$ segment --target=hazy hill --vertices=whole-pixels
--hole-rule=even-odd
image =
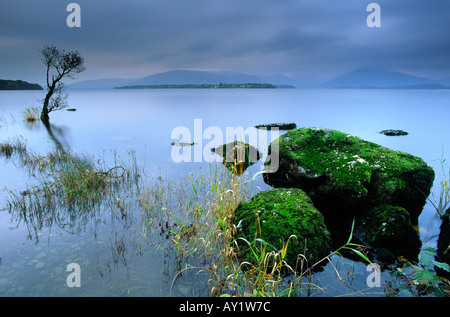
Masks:
[[[418,88],[435,87],[439,87],[439,82],[435,80],[410,75],[398,72],[374,68],[359,68],[359,69],[346,73],[335,78],[318,86],[321,88],[403,88],[414,87]]]
[[[234,72],[191,71],[183,70],[175,70],[173,71],[163,72],[140,78],[133,79],[115,78],[108,78],[83,81],[72,84],[68,86],[71,89],[110,89],[121,86],[148,85],[172,85],[195,84],[246,83],[266,83],[276,85],[296,85],[296,81],[283,75],[263,76],[258,76]]]
[[[291,78],[283,75],[259,76],[235,72],[201,71],[175,70],[155,74],[140,78],[129,79],[123,78],[108,78],[82,81],[69,85],[68,88],[73,89],[112,89],[116,87],[126,86],[147,85],[181,85],[190,84],[194,85],[227,83],[225,84],[259,83],[263,83],[275,85],[287,85],[294,86],[298,88],[388,88],[435,89],[450,88],[450,78],[445,78],[439,81],[427,78],[423,78],[394,71],[385,70],[376,68],[360,68],[344,74],[321,84],[313,77],[301,77]]]
[[[262,80],[255,76],[242,74],[238,73],[216,72],[195,71],[177,70],[160,73],[152,75],[142,78],[131,83],[133,85],[143,85],[166,84],[207,84],[230,83],[255,82],[259,82]]]
[[[111,89],[117,86],[119,86],[128,85],[128,84],[136,79],[114,78],[101,78],[103,79],[98,79],[82,81],[78,82],[68,85],[69,90],[70,89]]]

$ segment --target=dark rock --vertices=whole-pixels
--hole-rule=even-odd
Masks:
[[[440,227],[440,231],[437,242],[437,260],[440,262],[444,262],[450,265],[450,207],[445,213],[442,218],[442,222]],[[450,273],[440,269],[439,274],[448,278],[450,278]]]
[[[175,141],[170,143],[172,144],[170,145],[183,147],[186,146],[191,146],[197,144],[194,142],[187,142],[179,141],[175,142]]]
[[[386,248],[375,248],[373,252],[374,258],[374,262],[378,263],[376,264],[384,263],[388,264],[392,264],[396,262],[397,258],[393,252]]]
[[[262,156],[258,150],[253,146],[241,141],[234,141],[224,145],[211,149],[211,151],[223,157],[223,164],[232,172],[241,175],[245,170],[247,168],[259,160]]]
[[[387,136],[399,136],[408,135],[408,132],[401,130],[387,129],[389,130],[383,130],[378,133],[383,134]]]
[[[269,130],[273,128],[277,128],[280,130],[289,130],[294,129],[297,127],[296,123],[272,123],[270,124],[264,124],[256,125],[255,128],[266,128]]]

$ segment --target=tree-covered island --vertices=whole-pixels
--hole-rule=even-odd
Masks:
[[[43,90],[43,89],[39,84],[31,83],[25,81],[19,80],[8,80],[0,79],[0,90]]]
[[[123,86],[115,87],[115,89],[227,89],[234,88],[232,89],[242,88],[246,89],[253,88],[274,89],[278,87],[272,84],[260,83],[253,83],[235,84],[231,84],[221,83],[219,84],[171,84],[149,85],[139,85]],[[285,86],[282,87],[285,88]]]

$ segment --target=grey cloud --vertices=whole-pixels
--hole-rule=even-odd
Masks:
[[[238,0],[216,1],[198,0],[180,1],[174,0],[134,1],[112,0],[78,0],[82,10],[82,28],[70,29],[65,24],[67,2],[51,0],[30,1],[18,0],[0,4],[0,68],[5,76],[39,78],[42,71],[38,51],[44,43],[51,43],[63,48],[80,50],[86,60],[89,69],[81,76],[94,78],[100,74],[104,75],[130,77],[150,74],[158,71],[178,68],[205,69],[219,69],[254,72],[261,74],[280,73],[291,75],[302,73],[327,76],[367,65],[406,70],[416,74],[445,75],[450,73],[448,30],[450,26],[448,16],[450,2],[441,0],[400,2],[388,0],[377,0],[382,9],[382,28],[370,29],[365,24],[367,3],[361,1],[299,0]]]

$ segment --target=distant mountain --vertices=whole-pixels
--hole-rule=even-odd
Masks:
[[[205,84],[217,84],[224,83],[228,84],[247,83],[264,83],[276,85],[296,85],[296,81],[283,75],[263,76],[258,76],[234,72],[195,71],[181,70],[175,70],[173,71],[163,72],[140,78],[133,79],[115,78],[107,78],[94,80],[90,80],[74,83],[68,86],[71,89],[111,89],[115,87],[124,86],[147,85],[175,85],[194,84],[198,85]]]
[[[127,86],[181,85],[223,84],[243,84],[247,83],[270,84],[280,86],[294,86],[298,88],[390,88],[413,89],[449,89],[450,85],[450,78],[445,78],[439,81],[427,78],[418,77],[398,72],[374,68],[360,68],[344,74],[321,84],[316,77],[299,77],[291,78],[283,75],[259,76],[236,72],[204,71],[174,70],[155,74],[140,78],[107,78],[83,81],[68,85],[68,89],[112,89],[116,87]]]
[[[255,76],[238,73],[217,72],[197,71],[177,70],[151,75],[137,80],[131,83],[131,85],[145,85],[168,84],[173,84],[177,85],[184,84],[209,84],[230,83],[253,82],[257,82],[259,79]]]
[[[103,79],[98,79],[82,81],[71,84],[67,86],[70,89],[111,89],[117,86],[122,86],[127,84],[137,79],[114,78],[101,78]]]
[[[25,81],[19,80],[6,80],[0,79],[0,90],[43,90],[43,88],[38,84],[30,83]]]
[[[337,77],[320,85],[319,88],[404,88],[420,89],[427,88],[435,89],[438,88],[444,88],[440,82],[427,78],[423,78],[398,72],[385,70],[376,68],[360,68]]]

